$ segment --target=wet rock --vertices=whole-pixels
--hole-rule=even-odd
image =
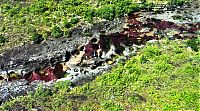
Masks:
[[[7,82],[5,81],[0,84],[0,101],[4,102],[11,98],[19,96],[26,94],[27,94],[27,90],[29,86],[27,85],[28,83],[29,82],[24,79],[22,79],[20,80],[9,82]]]
[[[93,80],[97,76],[111,69],[115,65],[120,62],[124,63],[123,62],[131,56],[135,54],[139,48],[143,48],[146,43],[160,43],[157,41],[164,36],[168,36],[172,39],[180,39],[191,38],[195,37],[195,32],[200,30],[200,26],[198,21],[195,21],[198,23],[185,24],[186,20],[182,22],[172,19],[175,13],[172,11],[157,13],[145,12],[140,12],[132,13],[128,15],[127,19],[117,19],[113,21],[103,21],[99,23],[92,25],[86,25],[77,27],[71,31],[69,38],[61,38],[54,40],[49,40],[41,42],[41,44],[29,44],[25,46],[21,46],[11,50],[7,51],[0,56],[0,64],[3,64],[1,68],[1,73],[7,74],[17,70],[25,79],[16,80],[7,82],[2,80],[0,91],[0,96],[5,99],[0,100],[4,102],[9,99],[8,98],[26,94],[29,92],[35,93],[34,92],[40,84],[43,84],[45,88],[51,88],[55,82],[63,81],[68,80],[72,82],[74,86],[83,84],[86,82]],[[192,16],[190,15],[183,15],[181,9],[179,13],[181,17]],[[124,56],[118,59],[113,59],[116,55]],[[23,69],[26,73],[25,75],[21,72],[17,69]],[[190,13],[196,16],[197,9]],[[192,17],[191,21],[197,20],[195,17]],[[67,77],[63,78],[65,73],[68,73]],[[90,37],[84,33],[90,33]],[[135,95],[141,99],[143,98],[141,96]]]
[[[10,97],[10,92],[8,88],[8,86],[4,85],[5,86],[0,86],[0,101],[3,102],[7,101]]]
[[[124,19],[117,19],[113,21],[106,21],[95,24],[88,28],[87,25],[79,26],[72,31],[69,38],[61,38],[54,40],[47,40],[42,42],[39,38],[36,44],[29,44],[20,46],[10,50],[5,51],[4,53],[0,55],[0,59],[1,69],[0,74],[9,75],[9,81],[5,81],[5,77],[1,75],[0,96],[0,102],[4,102],[11,98],[14,98],[18,96],[24,95],[28,93],[34,93],[37,88],[41,84],[45,85],[45,87],[52,87],[52,84],[54,84],[56,79],[64,77],[65,70],[71,71],[67,79],[75,83],[80,85],[79,80],[86,81],[90,78],[94,79],[96,73],[102,73],[102,71],[96,71],[91,74],[90,69],[80,69],[77,71],[72,70],[77,67],[82,60],[83,52],[85,51],[85,47],[79,47],[77,51],[72,51],[79,46],[84,45],[91,39],[91,44],[92,50],[98,48],[97,42],[99,35],[99,30],[106,29],[111,29],[105,32],[106,33],[116,32],[121,30],[121,23]],[[85,32],[91,33],[93,39],[90,37],[83,36],[84,31]],[[97,54],[92,54],[95,55]]]
[[[91,33],[93,37],[98,37],[99,31],[100,30],[110,28],[109,32],[106,33],[114,32],[122,30],[120,26],[122,25],[121,22],[123,21],[123,17],[122,19],[117,19],[113,21],[106,21],[94,24],[89,27],[86,25],[79,26],[74,29],[73,29],[72,33],[69,38],[61,38],[54,40],[55,39],[43,41],[42,43],[38,44],[29,44],[17,47],[13,49],[5,51],[4,53],[0,55],[0,64],[4,64],[4,67],[9,70],[24,69],[26,72],[33,71],[35,67],[40,67],[44,65],[44,64],[47,65],[51,64],[49,59],[55,58],[58,60],[55,61],[60,61],[60,57],[59,59],[56,58],[58,57],[63,56],[62,60],[64,59],[66,62],[69,58],[69,52],[81,45],[88,43],[86,42],[92,37],[84,37],[82,33],[85,32]],[[68,54],[66,52],[67,50]]]

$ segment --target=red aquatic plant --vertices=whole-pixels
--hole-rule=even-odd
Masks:
[[[43,80],[46,82],[53,80],[56,80],[57,78],[54,73],[54,69],[50,67],[48,67],[44,69],[46,73],[45,76],[42,77],[42,81]]]
[[[57,78],[54,73],[54,71],[53,73],[54,69],[50,67],[46,67],[45,69],[38,69],[34,70],[29,78],[27,78],[29,82],[31,82],[37,80],[41,80],[47,82],[52,80],[56,80]]]
[[[95,52],[99,49],[99,44],[94,43],[94,44],[90,42],[90,43],[85,46],[85,53],[86,54],[82,55],[88,58],[92,58],[90,57],[95,56]]]
[[[41,77],[39,72],[37,71],[33,71],[30,78],[30,82],[37,80],[42,80],[42,77]]]

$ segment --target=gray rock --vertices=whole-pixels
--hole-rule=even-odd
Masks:
[[[0,102],[4,102],[8,100],[10,97],[10,92],[8,86],[0,86]]]

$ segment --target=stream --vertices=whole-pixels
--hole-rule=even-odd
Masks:
[[[47,87],[52,87],[55,82],[68,80],[72,82],[73,86],[81,85],[94,79],[95,77],[108,71],[119,62],[124,61],[137,54],[138,49],[145,47],[145,43],[158,43],[163,38],[167,37],[171,40],[180,39],[189,39],[196,38],[200,33],[200,10],[198,1],[189,6],[186,6],[166,9],[166,7],[157,7],[153,9],[155,11],[150,11],[142,10],[137,12],[131,13],[124,17],[116,19],[113,21],[104,21],[91,25],[85,25],[76,27],[72,32],[70,38],[62,38],[44,41],[40,44],[36,44],[32,43],[14,48],[6,51],[0,55],[0,63],[1,67],[0,72],[0,103],[7,101],[8,99],[34,92],[40,84],[44,84]]]

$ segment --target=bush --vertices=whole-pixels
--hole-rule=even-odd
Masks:
[[[109,111],[122,111],[123,110],[122,106],[121,106],[118,104],[117,104],[110,100],[106,101],[102,101],[104,102],[101,104],[104,109],[104,110]]]
[[[78,18],[74,17],[71,18],[71,23],[73,24],[77,24],[79,22]]]
[[[5,43],[6,41],[5,37],[2,35],[0,35],[0,43]]]
[[[185,1],[183,0],[171,0],[173,1],[170,0],[170,4],[172,5],[176,5],[180,6],[184,4]]]
[[[6,27],[2,25],[0,28],[0,31],[3,32],[6,30]]]
[[[105,5],[98,9],[96,13],[98,17],[99,17],[109,20],[113,20],[115,15],[114,6],[110,4],[109,5]]]
[[[192,48],[192,50],[197,51],[198,51],[200,47],[200,36],[199,38],[195,38],[188,40],[186,44],[188,44],[186,45]]]
[[[33,96],[35,98],[41,97],[45,97],[52,96],[52,93],[50,89],[44,88],[43,84],[42,86],[41,84],[37,89]]]
[[[55,26],[54,26],[52,30],[52,31],[51,35],[56,38],[58,38],[62,36],[63,36],[64,32],[59,28],[61,27]]]
[[[71,26],[73,25],[69,22],[67,21],[69,20],[64,20],[63,22],[63,26],[67,28],[73,27]]]
[[[139,7],[134,4],[132,4],[132,0],[122,0],[124,1],[117,2],[114,7],[115,7],[115,16],[118,17],[122,16],[123,14],[128,13],[135,10],[133,9],[136,8],[137,7]],[[132,7],[134,6],[134,8]]]
[[[53,92],[58,94],[58,90],[60,93],[66,92],[70,90],[69,87],[70,85],[71,87],[71,82],[69,81],[60,81],[56,83],[55,83],[52,89],[52,93]]]
[[[95,10],[93,8],[89,7],[90,8],[86,8],[84,14],[84,19],[90,23],[94,22],[93,21],[93,17],[95,16]]]
[[[42,42],[44,40],[41,34],[36,33],[38,32],[33,32],[31,36],[31,40],[36,44],[38,44]]]
[[[154,45],[152,46],[146,46],[143,50],[141,55],[140,56],[140,62],[143,63],[147,62],[149,59],[153,59],[157,56],[161,55],[161,52],[158,46]]]

